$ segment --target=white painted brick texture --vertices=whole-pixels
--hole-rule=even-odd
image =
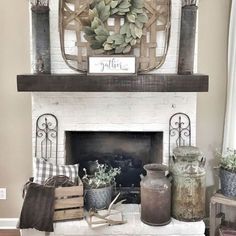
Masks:
[[[196,111],[196,93],[40,93],[32,93],[33,137],[33,148],[35,144],[35,123],[38,116],[45,113],[53,113],[58,118],[59,126],[58,153],[59,163],[64,163],[65,151],[65,131],[160,131],[164,132],[163,141],[164,149],[163,158],[163,162],[168,164],[168,139],[169,119],[174,113],[179,112],[187,113],[190,117],[192,125],[192,133],[193,145],[195,142]]]

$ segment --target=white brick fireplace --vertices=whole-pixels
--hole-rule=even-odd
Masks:
[[[185,113],[190,117],[192,132],[191,136],[193,145],[195,144],[196,128],[196,93],[189,93],[185,92],[177,93],[172,92],[152,93],[111,92],[107,93],[101,92],[92,92],[88,93],[82,92],[32,92],[32,118],[33,130],[32,134],[33,156],[35,147],[35,126],[37,118],[44,113],[52,113],[58,118],[58,163],[61,164],[65,163],[66,151],[65,147],[66,131],[135,131],[143,132],[148,131],[163,132],[163,163],[168,164],[169,126],[169,120],[172,115],[177,112],[181,112]],[[176,221],[172,221],[169,226],[159,227],[153,227],[147,226],[140,222],[139,209],[137,205],[134,211],[131,205],[131,210],[127,212],[128,222],[127,227],[115,226],[107,230],[94,231],[89,229],[84,221],[80,221],[60,223],[55,223],[55,231],[54,235],[60,236],[65,235],[204,235],[204,226],[203,222],[189,223],[181,223]],[[181,0],[172,0],[172,22],[170,45],[166,61],[161,69],[150,73],[177,73],[177,65],[181,4]],[[50,5],[51,53],[51,61],[52,73],[75,73],[68,68],[61,57],[58,28],[58,1],[50,1]],[[42,233],[30,230],[22,230],[24,236],[33,235],[45,235]]]
[[[88,93],[79,92],[81,93],[71,92],[67,93],[63,92],[58,93],[34,92],[32,95],[33,143],[33,151],[35,146],[35,126],[36,120],[41,114],[48,113],[54,114],[58,119],[59,124],[58,157],[58,163],[65,163],[65,131],[152,131],[163,132],[163,162],[168,164],[168,139],[169,119],[175,112],[182,112],[188,114],[191,120],[192,136],[192,144],[195,145],[196,107],[196,93],[175,93],[171,92],[157,93],[131,93],[127,92],[119,93],[96,93],[92,92]],[[181,0],[172,0],[171,32],[170,43],[166,60],[163,66],[159,69],[150,73],[177,73],[178,48],[181,10]],[[69,69],[63,60],[61,55],[58,28],[58,1],[50,1],[50,16],[51,58],[51,66],[52,73],[75,73]],[[74,47],[73,37],[71,37],[71,47]]]

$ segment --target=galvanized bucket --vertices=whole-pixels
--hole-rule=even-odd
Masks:
[[[231,172],[222,168],[220,168],[220,174],[221,190],[222,194],[228,197],[236,197],[236,174],[235,172]]]
[[[95,189],[85,189],[85,194],[84,199],[85,203],[85,207],[87,210],[94,209],[98,209],[96,210],[108,208],[111,202],[112,196],[112,186],[109,186],[107,187]]]

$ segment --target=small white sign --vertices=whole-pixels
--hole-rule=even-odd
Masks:
[[[136,72],[136,58],[133,56],[92,56],[90,57],[89,58],[89,64],[88,69],[89,67],[88,73],[91,74],[135,74]]]

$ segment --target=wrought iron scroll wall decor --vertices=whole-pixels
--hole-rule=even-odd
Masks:
[[[35,148],[35,157],[40,157],[47,161],[48,160],[55,157],[55,161],[57,165],[58,142],[58,121],[55,115],[47,113],[44,114],[40,115],[37,119],[36,123],[36,127]]]
[[[171,144],[175,143],[175,147],[184,146],[190,146],[191,144],[191,122],[189,117],[187,114],[179,112],[172,115],[169,120],[169,158],[171,154]]]

